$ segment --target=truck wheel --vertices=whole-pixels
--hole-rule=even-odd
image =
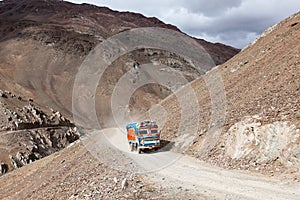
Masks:
[[[130,145],[130,150],[131,152],[134,151],[134,144],[132,142]]]
[[[137,151],[138,145],[136,144],[134,144],[134,151]]]
[[[140,154],[141,152],[141,150],[138,146],[137,148],[137,153]]]

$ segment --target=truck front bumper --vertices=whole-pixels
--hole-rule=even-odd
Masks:
[[[160,144],[155,144],[157,145],[151,145],[143,146],[143,145],[138,147],[142,150],[147,149],[151,149],[149,150],[153,149],[157,149],[161,147]]]

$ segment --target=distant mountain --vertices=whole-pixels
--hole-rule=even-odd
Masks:
[[[99,7],[87,4],[74,4],[66,1],[46,0],[31,0],[27,1],[21,0],[4,0],[0,5],[1,24],[0,31],[0,41],[16,38],[23,38],[32,39],[48,45],[53,43],[54,47],[69,53],[76,53],[87,54],[96,44],[112,35],[131,28],[144,27],[160,27],[180,31],[177,27],[165,23],[154,17],[147,18],[141,14],[129,12],[118,12],[105,7]],[[213,44],[199,38],[199,43],[211,54],[214,60],[217,65],[223,63],[234,55],[240,51],[235,48],[218,43]],[[73,43],[76,38],[76,44]]]

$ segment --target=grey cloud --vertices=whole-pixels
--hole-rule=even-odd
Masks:
[[[178,1],[174,0],[173,3],[176,4],[180,4],[180,6],[182,6],[186,8],[190,11],[194,13],[201,13],[205,15],[206,16],[214,16],[225,12],[229,9],[240,6],[242,2],[242,0],[209,0],[211,1],[203,0],[188,0],[190,1],[182,0]]]
[[[162,0],[154,0],[150,1],[134,0],[75,0],[72,2],[82,2],[87,1],[93,4],[105,6],[118,10],[125,10],[142,13],[147,16],[154,16],[166,22],[175,25],[183,31],[193,36],[200,37],[209,41],[222,43],[241,48],[251,42],[270,26],[282,20],[300,9],[300,1],[292,0],[233,0]]]

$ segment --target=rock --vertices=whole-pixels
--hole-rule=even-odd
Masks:
[[[124,178],[121,184],[121,186],[122,190],[126,189],[128,187],[128,183],[126,178]]]
[[[9,155],[9,156],[11,163],[16,170],[18,167],[18,165],[14,159],[13,156]]]
[[[59,118],[61,117],[61,115],[59,111],[58,111],[53,114]]]
[[[16,128],[20,127],[19,126],[18,122],[16,121],[13,122]]]
[[[17,152],[16,157],[23,165],[26,165],[27,164],[27,160],[24,155],[23,153],[19,152]]]
[[[2,162],[1,161],[0,168],[0,174],[4,174],[8,172],[8,165],[6,163]]]
[[[115,176],[113,180],[117,185],[118,181],[118,180]]]
[[[0,91],[0,97],[7,98],[9,97],[2,91]]]

